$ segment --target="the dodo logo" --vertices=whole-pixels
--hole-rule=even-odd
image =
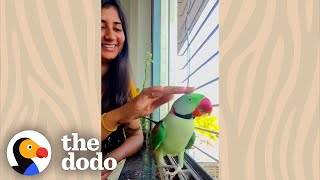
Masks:
[[[51,148],[49,143],[47,139],[43,135],[38,132],[30,130],[26,130],[19,133],[14,136],[10,141],[7,148],[7,156],[9,163],[14,170],[24,175],[28,176],[32,176],[38,174],[44,170],[48,165],[50,161],[51,157]]]

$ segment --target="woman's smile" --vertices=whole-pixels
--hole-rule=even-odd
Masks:
[[[115,51],[115,49],[117,45],[115,44],[102,44],[102,49],[105,51],[111,52]]]

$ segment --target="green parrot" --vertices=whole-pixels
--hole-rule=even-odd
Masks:
[[[208,98],[201,94],[192,93],[194,94],[185,94],[175,101],[170,111],[165,118],[160,121],[156,125],[151,132],[151,147],[155,152],[156,162],[160,172],[160,176],[162,176],[161,169],[159,168],[175,168],[174,172],[167,171],[165,174],[166,178],[168,175],[171,177],[182,171],[184,159],[184,155],[185,149],[190,149],[195,141],[194,124],[193,118],[196,116],[200,116],[206,113],[211,113],[212,109],[212,104]],[[166,155],[178,156],[178,167],[169,166],[165,163],[164,158],[165,154]]]

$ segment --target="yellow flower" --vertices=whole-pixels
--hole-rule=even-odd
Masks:
[[[196,117],[194,120],[196,129],[194,129],[201,134],[202,134],[208,137],[214,141],[217,141],[217,139],[219,136],[219,131],[218,118],[214,116],[210,115],[203,115],[205,116]],[[206,130],[211,131],[212,131],[215,133],[209,132],[202,130],[201,129],[206,129]],[[198,128],[202,128],[200,129],[197,129]]]

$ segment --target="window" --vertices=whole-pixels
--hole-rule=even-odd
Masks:
[[[158,17],[154,15],[153,37],[153,51],[154,55],[153,73],[153,77],[156,78],[160,85],[193,86],[197,88],[196,93],[201,93],[208,97],[213,104],[212,120],[217,120],[219,113],[219,26],[218,17],[219,11],[218,6],[219,0],[189,0],[163,1],[159,2],[155,0],[154,3],[159,3],[160,8],[155,10],[162,15]],[[213,139],[218,136],[217,128],[213,128],[211,125],[207,126],[203,126],[203,124],[196,123],[196,129],[197,139],[192,149],[187,151],[188,155],[209,174],[213,178],[218,179],[219,169],[219,142]],[[160,108],[159,114],[160,118],[164,117],[167,113],[172,104],[168,106]],[[160,39],[158,42],[155,37],[160,33]]]

